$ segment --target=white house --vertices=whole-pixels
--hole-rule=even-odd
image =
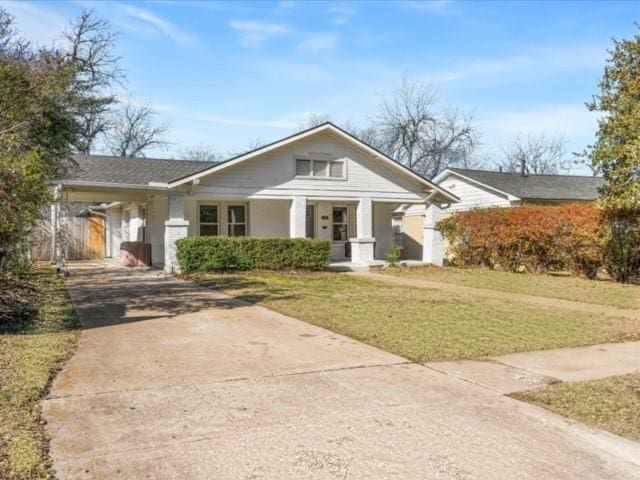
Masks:
[[[393,235],[391,223],[392,213],[401,205],[432,205],[456,203],[456,196],[415,173],[331,123],[325,123],[220,163],[143,159],[101,156],[76,156],[77,166],[55,182],[59,202],[81,202],[104,203],[100,211],[106,218],[106,257],[117,257],[121,241],[144,241],[151,244],[152,261],[169,271],[177,269],[175,241],[181,238],[202,235],[317,238],[332,241],[332,260],[349,260],[358,264],[369,264],[389,252]],[[424,236],[432,236],[432,227],[425,225]]]
[[[456,196],[459,200],[441,208],[419,205],[405,205],[398,210],[403,216],[402,222],[404,237],[404,257],[409,258],[423,258],[428,256],[428,250],[432,250],[431,258],[441,259],[444,254],[445,246],[443,240],[437,237],[428,242],[424,242],[425,227],[452,213],[480,208],[499,207],[511,207],[524,204],[555,204],[571,202],[595,201],[603,184],[603,177],[567,175],[536,175],[523,172],[509,172],[448,168],[432,179],[434,183],[444,190]]]

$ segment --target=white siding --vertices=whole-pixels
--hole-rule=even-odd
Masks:
[[[332,134],[324,133],[295,143],[253,159],[248,160],[206,177],[202,178],[199,191],[203,195],[209,194],[235,196],[291,196],[295,194],[310,197],[330,196],[355,199],[361,197],[384,198],[398,198],[410,201],[421,200],[426,196],[423,185],[393,169],[380,160],[376,159],[348,144]],[[329,158],[345,160],[346,179],[295,178],[295,157]]]
[[[483,188],[466,180],[453,175],[452,174],[438,184],[440,186],[460,198],[460,202],[451,205],[447,210],[449,212],[465,211],[475,208],[498,207],[496,206],[507,207],[511,205],[510,201],[504,196],[498,194],[488,189]]]
[[[286,200],[255,200],[249,202],[249,219],[250,225],[249,234],[254,237],[289,237],[289,211],[290,201]]]

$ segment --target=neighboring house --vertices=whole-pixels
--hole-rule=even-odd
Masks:
[[[405,258],[422,258],[424,254],[423,230],[427,222],[436,222],[441,218],[456,212],[478,208],[499,207],[508,207],[525,204],[555,204],[571,202],[588,202],[595,201],[603,184],[603,177],[564,175],[535,175],[518,173],[451,168],[444,171],[434,178],[433,182],[443,189],[456,195],[460,200],[444,208],[440,211],[422,206],[406,206],[400,210],[403,214],[404,252]],[[444,245],[440,242],[435,248],[444,249]],[[436,256],[441,255],[435,251]]]
[[[183,237],[205,235],[328,239],[332,244],[332,260],[368,264],[390,252],[393,234],[392,214],[401,205],[451,204],[457,202],[457,197],[415,173],[331,123],[325,123],[220,163],[143,159],[101,156],[76,156],[77,167],[55,182],[59,202],[81,202],[104,203],[101,210],[106,216],[105,256],[117,257],[121,241],[143,241],[150,243],[153,263],[169,271],[177,269],[175,242]],[[430,239],[434,231],[425,229],[424,235]]]

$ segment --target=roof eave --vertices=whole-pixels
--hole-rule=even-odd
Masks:
[[[55,180],[51,182],[54,185],[77,187],[111,188],[131,189],[142,190],[152,190],[157,191],[166,190],[166,183],[164,187],[159,184],[154,185],[150,184],[130,184],[107,182],[97,182],[74,180]]]

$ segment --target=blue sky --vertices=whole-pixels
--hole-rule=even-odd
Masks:
[[[152,153],[170,157],[181,145],[212,144],[222,153],[242,151],[252,139],[271,140],[290,134],[312,111],[329,115],[336,123],[349,122],[366,124],[403,76],[435,85],[442,105],[472,113],[483,143],[480,154],[492,159],[500,155],[500,147],[519,134],[565,135],[570,150],[579,150],[592,141],[597,119],[583,105],[595,92],[613,38],[629,37],[637,31],[634,22],[640,20],[639,2],[467,2],[447,1],[425,2],[201,2],[0,2],[14,15],[25,37],[47,45],[81,8],[94,8],[120,32],[118,48],[127,77],[128,95],[135,101],[150,101],[158,113],[158,119],[169,124],[170,149]]]

